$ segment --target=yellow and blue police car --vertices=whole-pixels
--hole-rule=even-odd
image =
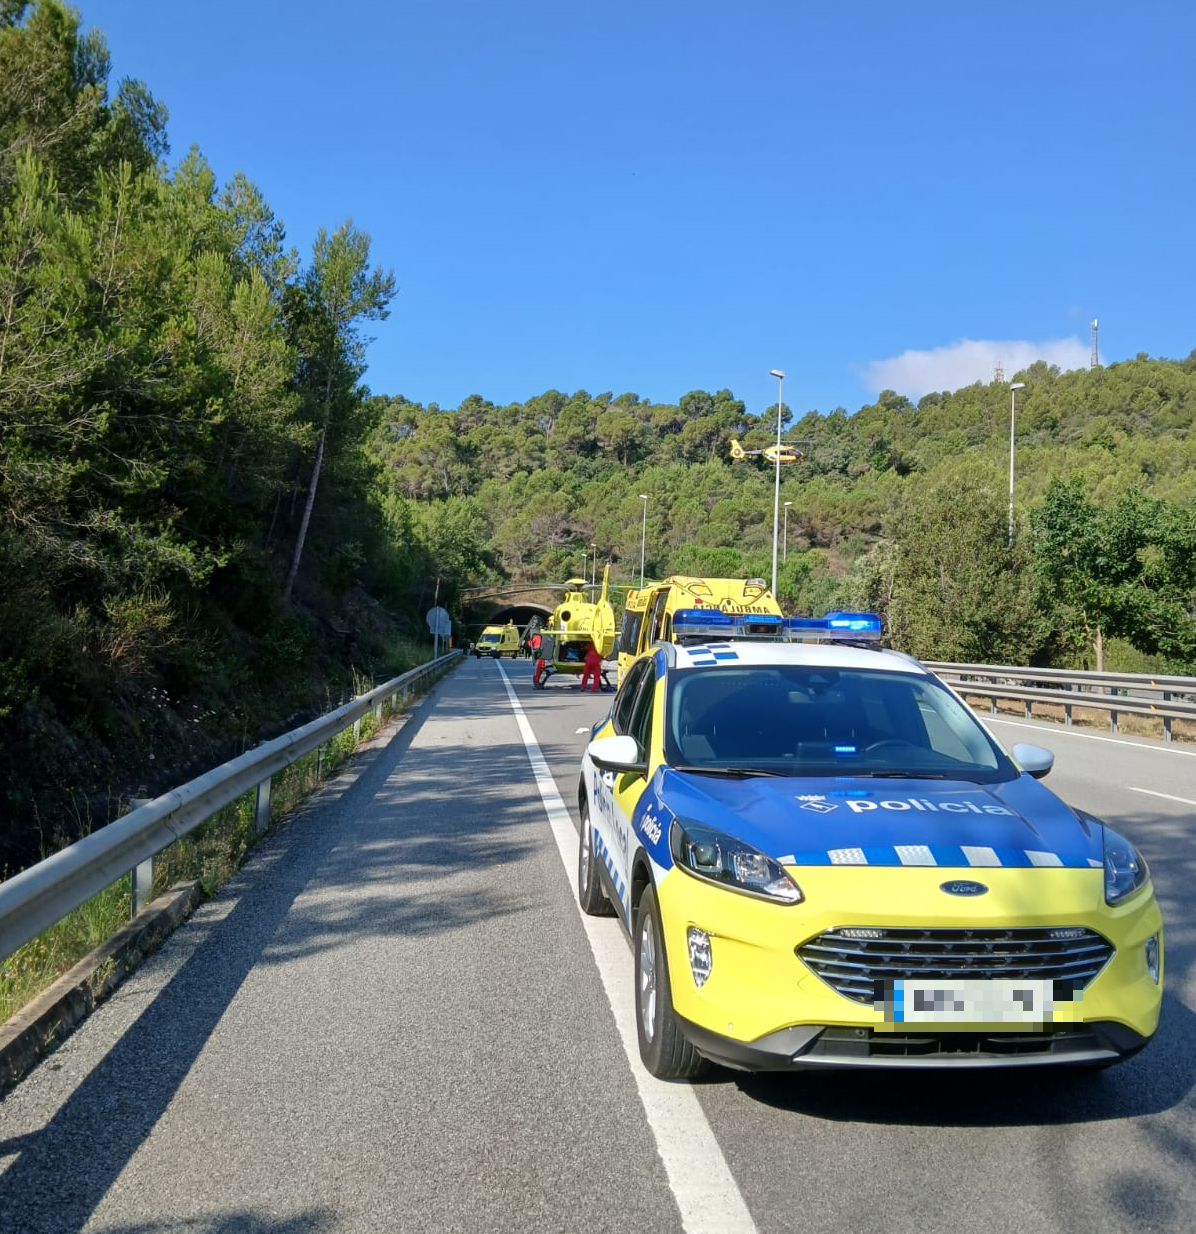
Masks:
[[[1108,1066],[1142,1049],[1157,1029],[1163,982],[1163,925],[1146,863],[1131,841],[1094,817],[1067,805],[1040,782],[1054,764],[1050,751],[1024,743],[1006,751],[952,690],[912,657],[882,647],[879,619],[865,614],[832,614],[823,619],[776,618],[770,639],[740,639],[744,618],[704,608],[674,615],[674,639],[635,660],[583,756],[578,789],[580,828],[578,892],[584,912],[618,914],[633,940],[635,1000],[641,1059],[660,1078],[694,1076],[710,1061],[740,1069]]]

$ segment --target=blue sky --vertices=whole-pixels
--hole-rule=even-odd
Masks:
[[[786,371],[784,401],[797,412],[859,409],[885,387],[912,397],[1012,373],[1039,357],[1068,370],[1089,364],[1093,318],[1104,364],[1145,354],[1182,359],[1196,346],[1196,246],[1193,242],[1196,4],[1167,0],[555,0],[76,0],[84,23],[108,34],[113,78],[140,77],[170,110],[171,163],[197,144],[223,183],[239,170],[255,181],[305,258],[318,231],[349,219],[371,235],[373,261],[393,271],[399,289],[387,321],[371,324],[367,383],[374,392],[452,408],[472,393],[503,405],[559,388],[675,402],[687,391],[729,389],[757,413],[776,403],[775,367]]]

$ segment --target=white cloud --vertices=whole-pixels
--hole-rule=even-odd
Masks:
[[[864,369],[864,384],[875,394],[886,388],[916,400],[928,392],[954,390],[978,382],[987,383],[993,380],[999,363],[1007,380],[1011,380],[1014,374],[1039,359],[1064,371],[1087,367],[1090,360],[1090,347],[1074,337],[1041,342],[973,340],[967,339],[927,351],[907,351],[896,357],[870,362]]]

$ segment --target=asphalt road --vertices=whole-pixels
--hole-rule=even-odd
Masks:
[[[610,695],[581,695],[560,677],[533,691],[528,661],[466,660],[386,743],[365,754],[265,843],[234,883],[199,912],[58,1050],[0,1102],[0,1233],[356,1234],[367,1231],[515,1231],[863,1232],[1005,1234],[1189,1233],[1196,1224],[1196,970],[1196,751],[1010,720],[992,725],[1004,743],[1032,739],[1057,751],[1050,783],[1062,796],[1124,827],[1149,856],[1167,924],[1167,997],[1159,1038],[1129,1064],[1092,1076],[1029,1072],[976,1077],[717,1074],[697,1085],[656,1083],[641,1071],[629,1033],[632,957],[615,921],[581,918],[573,887],[576,766],[590,725],[607,711]]]

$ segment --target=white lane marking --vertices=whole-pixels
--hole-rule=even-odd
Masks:
[[[687,1234],[756,1234],[757,1229],[691,1085],[687,1082],[664,1082],[652,1078],[639,1059],[629,952],[619,921],[586,916],[572,897],[586,932],[644,1110]],[[499,667],[571,889],[576,873],[578,838],[576,829],[507,675]]]
[[[1190,806],[1196,807],[1196,800],[1188,799],[1138,787],[1132,786],[1125,786],[1130,791],[1137,792],[1170,801]]]
[[[1156,744],[1146,744],[1115,737],[1085,732],[1072,727],[1057,724],[1053,728],[995,717],[985,714],[977,713],[977,717],[985,724],[997,723],[1030,730],[1043,734],[1073,737],[1131,747],[1135,749],[1161,752],[1196,758],[1196,750],[1182,749],[1175,741],[1165,742],[1154,738]]]

